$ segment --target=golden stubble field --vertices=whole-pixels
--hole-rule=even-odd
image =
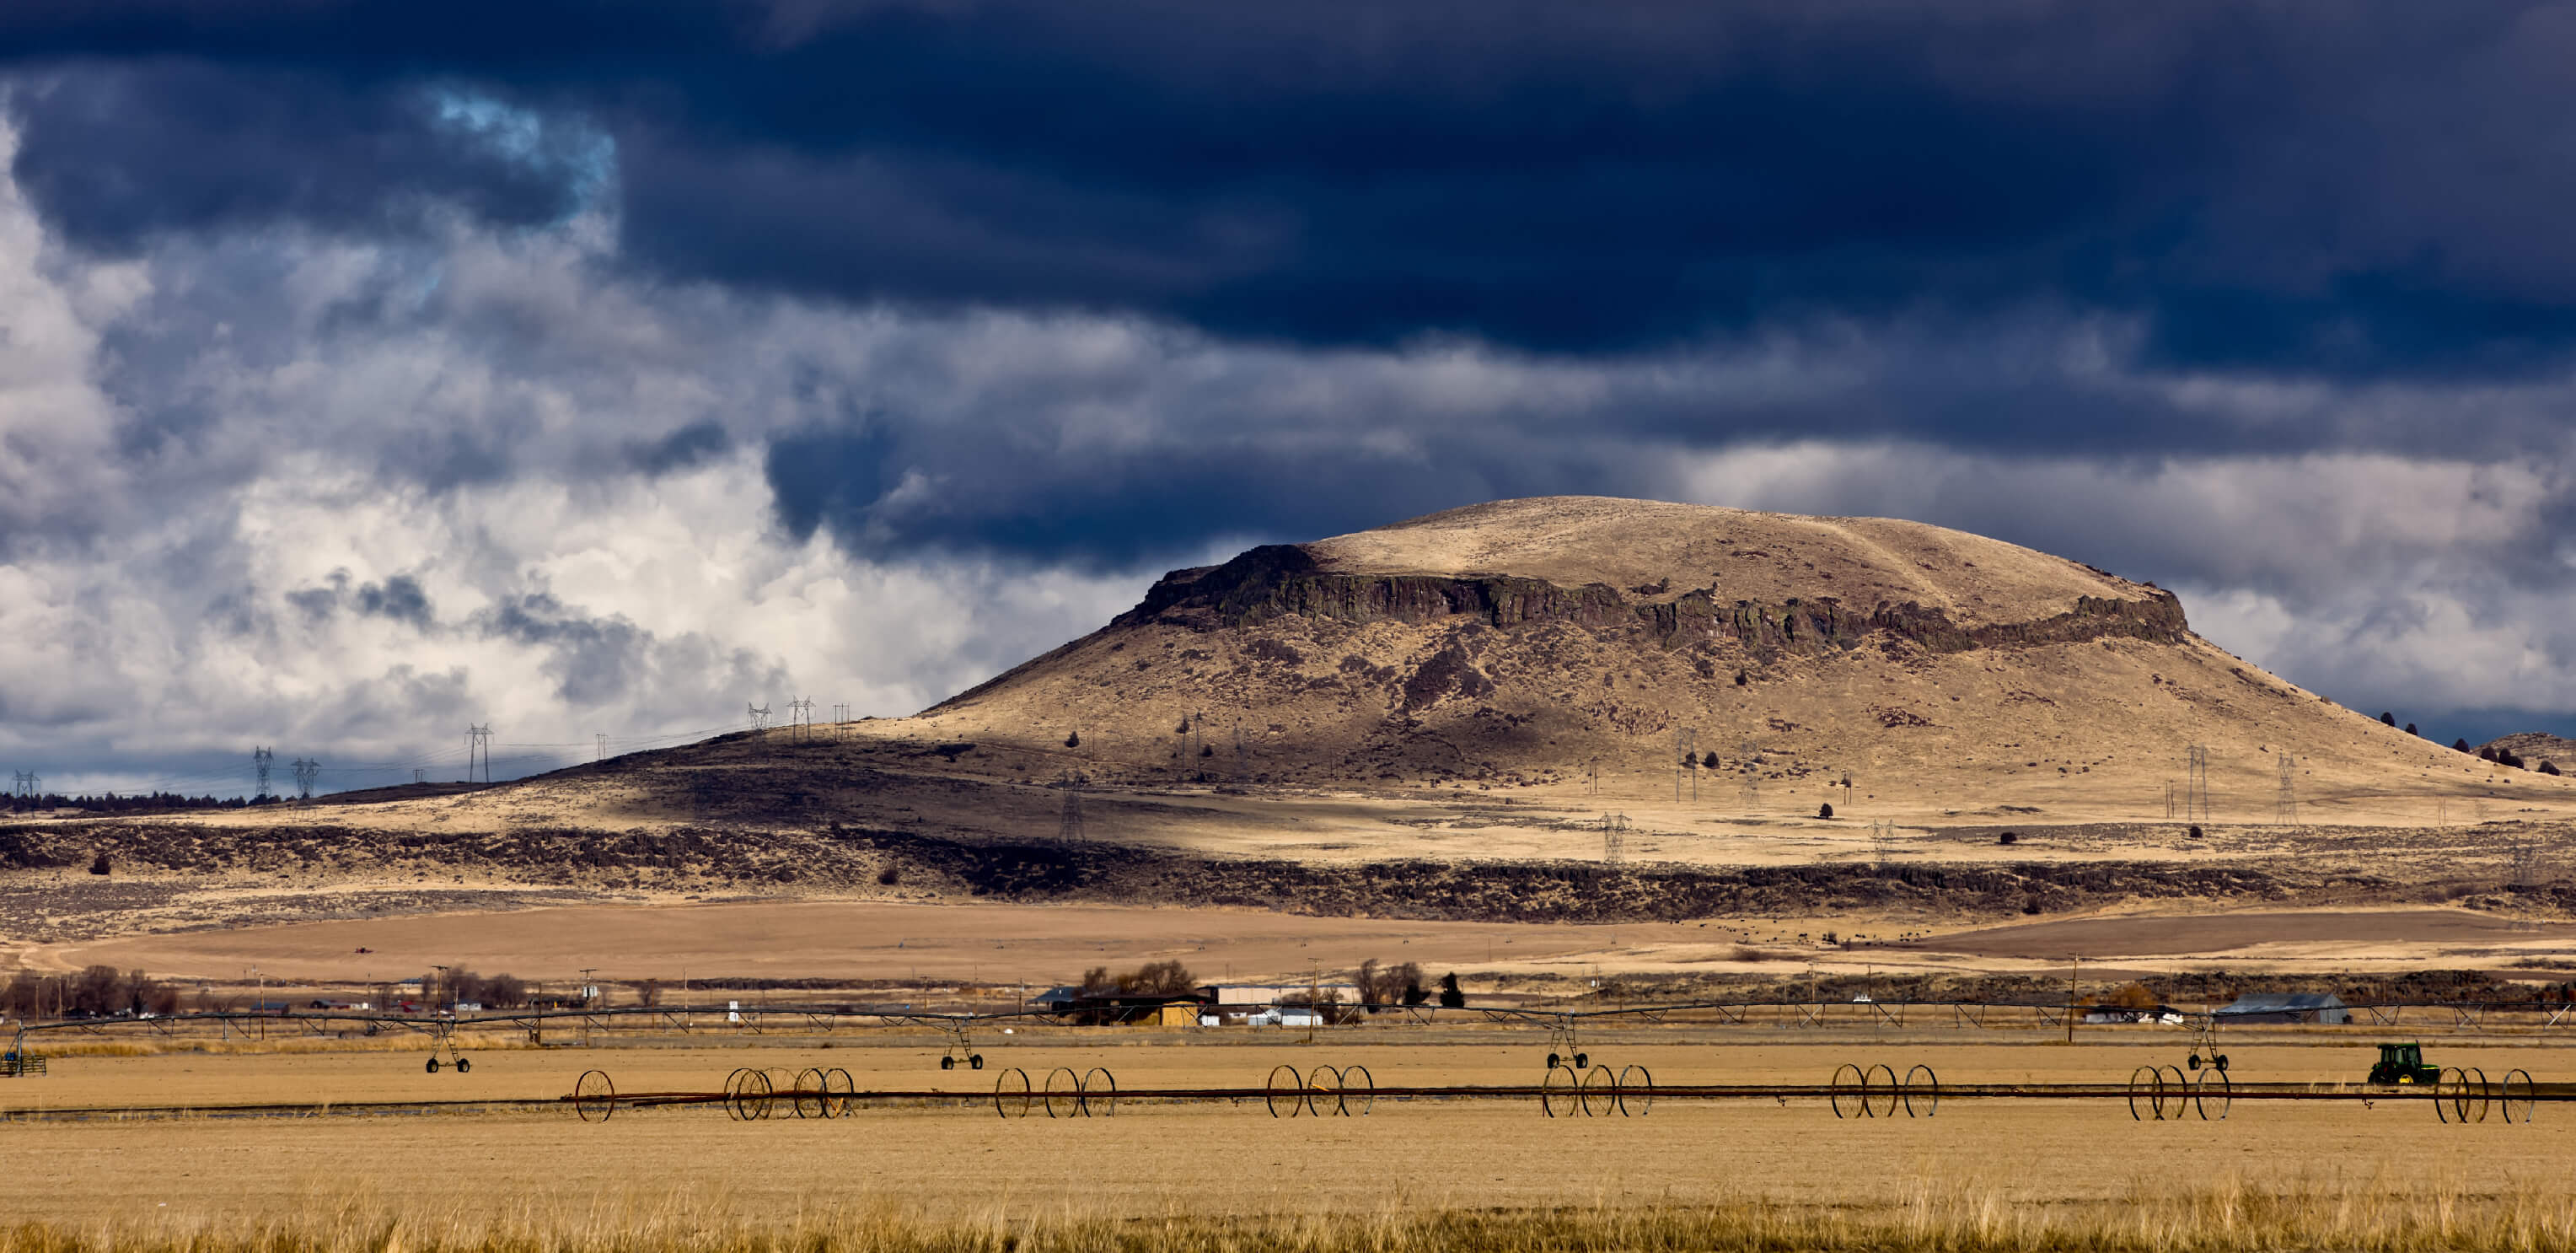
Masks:
[[[0,1122],[11,1165],[11,1215],[24,1221],[237,1223],[356,1196],[389,1212],[450,1215],[463,1205],[505,1214],[641,1213],[662,1205],[745,1220],[871,1207],[971,1218],[1359,1215],[1495,1208],[1704,1206],[1757,1200],[1804,1206],[1895,1206],[1932,1196],[1974,1195],[2017,1206],[2098,1204],[2237,1183],[2305,1189],[2443,1188],[2467,1196],[2560,1191],[2576,1156],[2576,1110],[2544,1104],[2534,1125],[2442,1126],[2421,1102],[2316,1105],[2240,1102],[2228,1122],[2136,1123],[2118,1102],[1952,1101],[1932,1120],[1837,1121],[1821,1101],[1659,1102],[1648,1117],[1546,1120],[1532,1101],[1379,1101],[1370,1117],[1273,1120],[1260,1104],[1122,1104],[1114,1118],[1000,1120],[986,1102],[865,1108],[844,1120],[733,1123],[714,1108],[625,1110],[606,1124],[582,1124],[568,1110],[301,1117],[164,1116]],[[556,1096],[595,1066],[626,1091],[713,1089],[734,1066],[844,1066],[863,1089],[939,1087],[981,1097],[999,1066],[1112,1068],[1123,1087],[1257,1085],[1273,1065],[1365,1064],[1381,1085],[1535,1082],[1545,1041],[1531,1032],[1481,1042],[1404,1044],[1327,1035],[1310,1045],[1276,1037],[1225,1043],[1174,1033],[1107,1045],[1085,1040],[981,1042],[992,1070],[940,1072],[926,1042],[475,1050],[472,1074],[424,1074],[417,1051],[61,1057],[48,1077],[0,1081],[0,1108]],[[1822,1082],[1841,1061],[1932,1064],[1947,1083],[2119,1081],[2139,1064],[2179,1062],[2187,1041],[2178,1035],[2137,1043],[1950,1043],[1919,1038],[1713,1045],[1641,1034],[1586,1042],[1595,1063],[1649,1065],[1663,1083]],[[2370,1064],[2372,1035],[2344,1042],[2230,1043],[2242,1081],[2351,1082]],[[2576,1074],[2561,1049],[2437,1042],[2427,1052],[2439,1064],[2526,1069],[2545,1082]]]

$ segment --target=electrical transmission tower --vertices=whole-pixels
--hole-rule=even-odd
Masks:
[[[2184,821],[2194,823],[2206,823],[2211,821],[2207,782],[2208,750],[2205,745],[2190,745],[2187,751],[2187,775],[2183,797]]]
[[[2297,822],[2297,802],[2293,775],[2294,759],[2289,753],[2279,753],[2278,788],[2275,819],[2277,825],[2291,825]]]
[[[14,773],[12,796],[31,799],[40,795],[40,778],[33,772],[20,771]]]
[[[309,759],[297,758],[291,764],[293,776],[298,788],[299,800],[309,801],[312,796],[312,789],[317,780],[320,767],[318,762]]]
[[[1878,820],[1871,823],[1871,837],[1873,852],[1877,865],[1883,869],[1890,863],[1896,829],[1892,820]]]
[[[789,702],[791,725],[796,728],[796,738],[803,740],[810,737],[814,702],[809,698],[795,698]]]
[[[596,749],[596,760],[603,762],[608,754],[608,736],[604,733],[595,733]]]
[[[1059,839],[1065,843],[1081,843],[1086,841],[1081,801],[1081,789],[1085,780],[1081,774],[1069,772],[1060,776],[1059,785],[1063,794],[1060,814]]]
[[[1587,795],[1598,795],[1599,780],[1598,759],[1596,756],[1587,763]]]
[[[1605,814],[1603,818],[1604,860],[1610,863],[1619,863],[1625,860],[1625,837],[1629,824],[1629,818],[1623,814]]]
[[[254,799],[263,799],[270,795],[270,780],[273,756],[273,749],[266,747],[256,747],[253,754],[256,779]]]
[[[2538,849],[2536,844],[2524,842],[2512,845],[2513,882],[2518,886],[2526,888],[2532,886],[2536,879]]]
[[[747,703],[746,707],[747,717],[752,723],[754,731],[765,731],[771,712],[767,706],[752,706]]]
[[[489,752],[491,729],[488,724],[480,725],[469,725],[469,738],[466,782],[474,782],[474,768],[478,751],[482,762],[483,782],[491,783],[491,761]]]
[[[1687,773],[1690,781],[1690,799],[1695,803],[1698,799],[1697,775],[1698,759],[1696,744],[1696,730],[1692,727],[1682,727],[1675,730],[1675,744],[1677,755],[1675,782],[1675,794],[1677,803],[1682,799],[1682,778]]]

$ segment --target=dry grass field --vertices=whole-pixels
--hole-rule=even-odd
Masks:
[[[1658,1102],[1646,1117],[1547,1120],[1531,1101],[1378,1101],[1369,1117],[1272,1119],[1260,1104],[1124,1104],[1110,1118],[1001,1120],[984,1101],[994,1073],[939,1072],[931,1036],[596,1048],[477,1048],[471,1075],[423,1074],[416,1049],[61,1057],[50,1076],[0,1082],[6,1112],[105,1104],[166,1107],[165,1114],[5,1122],[13,1249],[166,1242],[192,1232],[230,1248],[265,1230],[271,1247],[762,1247],[1007,1247],[1006,1234],[1038,1247],[1516,1248],[1745,1247],[2565,1247],[2576,1116],[2548,1104],[2531,1125],[2442,1126],[2422,1104],[2238,1103],[2227,1122],[2137,1123],[2118,1102],[1946,1102],[1935,1119],[1839,1121],[1818,1101]],[[1544,1032],[1455,1033],[1412,1044],[1375,1032],[1245,1035],[1046,1032],[982,1044],[993,1067],[1109,1066],[1123,1087],[1257,1085],[1273,1065],[1365,1064],[1381,1085],[1534,1082]],[[2071,1047],[2040,1036],[1961,1043],[1926,1033],[1724,1045],[1690,1033],[1640,1029],[1586,1042],[1596,1062],[1649,1065],[1663,1083],[1822,1082],[1840,1061],[1932,1064],[1947,1083],[2118,1081],[2135,1065],[2178,1062],[2188,1037],[2103,1033]],[[962,1101],[862,1108],[844,1120],[733,1122],[713,1107],[623,1110],[605,1124],[583,1124],[566,1109],[276,1117],[177,1113],[190,1104],[559,1096],[585,1068],[606,1069],[625,1091],[711,1089],[735,1066],[844,1066],[861,1087],[958,1090]],[[2376,1034],[2249,1033],[2230,1047],[2241,1080],[2351,1082],[2368,1067]],[[2565,1050],[2445,1040],[2427,1045],[2439,1062],[2568,1078]],[[2147,1197],[2164,1222],[2137,1228],[2132,1207]]]

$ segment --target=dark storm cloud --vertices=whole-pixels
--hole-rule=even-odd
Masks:
[[[587,708],[611,702],[624,695],[646,668],[654,636],[621,617],[596,617],[568,607],[543,592],[504,598],[500,604],[475,616],[478,626],[486,636],[500,636],[548,649],[545,672],[557,682],[557,696],[570,705]]]
[[[419,629],[428,629],[435,620],[430,602],[417,580],[407,575],[389,577],[382,586],[371,583],[361,586],[354,599],[359,612],[407,623]]]
[[[72,238],[111,248],[149,232],[287,219],[364,232],[438,202],[505,223],[561,213],[586,175],[569,138],[531,158],[439,120],[435,90],[486,92],[570,134],[589,124],[614,137],[626,258],[668,274],[864,301],[1135,311],[1228,333],[1307,343],[1382,343],[1442,331],[1548,352],[1624,350],[1787,321],[1992,313],[2036,302],[2143,318],[2154,360],[2354,376],[2523,373],[2560,364],[2576,331],[2576,244],[2557,225],[2576,204],[2576,162],[2568,158],[2570,11],[2557,4],[1812,5],[1312,5],[1237,10],[1157,3],[605,5],[559,1],[406,9],[313,2],[255,14],[216,4],[37,6],[0,17],[0,53],[56,70],[57,86],[21,100],[20,177]]]
[[[155,235],[297,221],[336,231],[378,235],[412,228],[434,206],[455,206],[484,220],[522,226],[560,218],[574,203],[579,164],[559,136],[523,154],[505,151],[477,131],[470,116],[442,117],[441,105],[427,85],[383,83],[310,72],[240,71],[190,60],[134,65],[91,65],[21,92],[17,105],[23,136],[15,168],[21,184],[69,241],[101,251],[130,251]]]

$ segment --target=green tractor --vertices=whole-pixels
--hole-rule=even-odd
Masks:
[[[2374,1085],[2437,1084],[2440,1076],[2439,1068],[2423,1063],[2420,1044],[2411,1042],[2402,1044],[2379,1044],[2379,1059],[2368,1074],[2367,1082]]]

